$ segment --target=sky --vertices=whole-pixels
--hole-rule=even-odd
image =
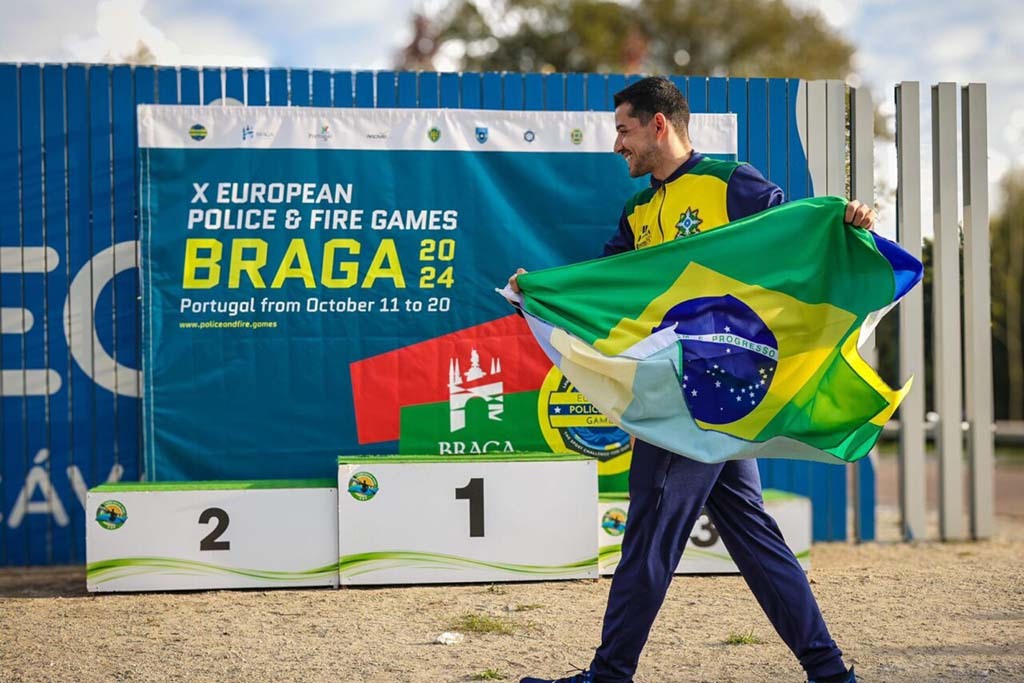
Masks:
[[[390,69],[397,51],[410,40],[412,12],[425,9],[429,13],[444,5],[444,0],[336,0],[327,3],[308,0],[220,0],[216,2],[185,0],[38,0],[8,3],[0,30],[0,62],[95,62],[130,54],[140,39],[150,47],[160,64],[308,67],[335,69]],[[854,83],[869,87],[884,113],[894,113],[893,90],[896,81],[921,81],[923,113],[929,111],[929,86],[940,81],[988,83],[990,195],[994,210],[1002,203],[997,181],[1013,166],[1024,168],[1024,4],[1016,0],[979,0],[968,3],[950,0],[788,0],[792,6],[818,11],[856,46]],[[877,166],[879,179],[895,178],[895,154],[879,147]],[[925,165],[930,159],[929,125],[922,125]],[[455,68],[451,55],[441,55],[436,66],[443,71]],[[930,184],[927,174],[922,181],[928,196]],[[925,215],[929,215],[930,197],[925,196]]]

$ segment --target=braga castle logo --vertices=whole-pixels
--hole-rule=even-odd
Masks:
[[[466,427],[466,405],[471,399],[480,398],[486,402],[488,410],[488,420],[501,421],[504,405],[501,360],[497,356],[490,359],[489,372],[484,371],[478,351],[474,348],[469,355],[469,369],[462,373],[460,359],[456,357],[451,358],[449,364],[449,397],[450,429],[453,433]]]

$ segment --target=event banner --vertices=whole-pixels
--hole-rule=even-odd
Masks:
[[[139,106],[139,122],[146,477],[151,480],[247,479],[332,476],[339,455],[395,453],[450,456],[519,451],[575,452],[598,458],[602,490],[623,490],[631,451],[628,436],[605,419],[550,363],[519,316],[494,292],[518,266],[532,270],[595,258],[616,227],[623,205],[647,180],[629,178],[624,162],[611,151],[615,136],[612,113]],[[696,148],[711,155],[735,159],[737,122],[732,114],[693,116],[691,129]]]

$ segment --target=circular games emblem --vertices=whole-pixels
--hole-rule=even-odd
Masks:
[[[354,499],[358,501],[367,501],[373,498],[377,493],[379,488],[377,479],[371,474],[367,472],[358,472],[353,474],[349,481],[347,490]]]
[[[530,130],[526,130],[523,135],[523,138],[526,142],[531,143],[535,140],[535,135],[534,131]]]
[[[200,141],[204,140],[207,136],[208,132],[204,126],[200,124],[194,124],[189,130],[189,135],[193,140]]]
[[[720,425],[737,421],[752,413],[766,396],[778,365],[778,342],[770,329],[750,307],[731,295],[716,297],[703,297],[678,304],[667,312],[662,322],[654,331],[676,325],[675,330],[681,341],[683,353],[683,373],[679,380],[688,408],[695,419],[711,424]]]
[[[126,507],[121,502],[114,500],[108,500],[101,503],[96,512],[96,522],[103,528],[109,530],[115,530],[121,528],[127,520],[127,514]]]
[[[543,435],[553,452],[576,452],[605,461],[628,452],[630,448],[630,436],[607,419],[581,394],[557,368],[553,367],[546,377],[539,392],[538,403],[539,424]]]
[[[619,508],[611,508],[604,513],[601,523],[601,527],[604,532],[612,536],[620,536],[624,533],[627,520],[627,513],[623,510]]]
[[[440,139],[441,135],[440,129],[436,127],[431,127],[428,132],[428,138],[431,142],[436,143]]]
[[[570,136],[571,142],[576,145],[580,145],[583,140],[583,131],[577,128],[572,130]]]

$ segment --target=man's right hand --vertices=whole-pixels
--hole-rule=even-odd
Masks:
[[[508,283],[513,292],[517,293],[521,293],[521,291],[517,281],[519,275],[528,272],[522,268],[518,268],[514,274],[508,279]]]

